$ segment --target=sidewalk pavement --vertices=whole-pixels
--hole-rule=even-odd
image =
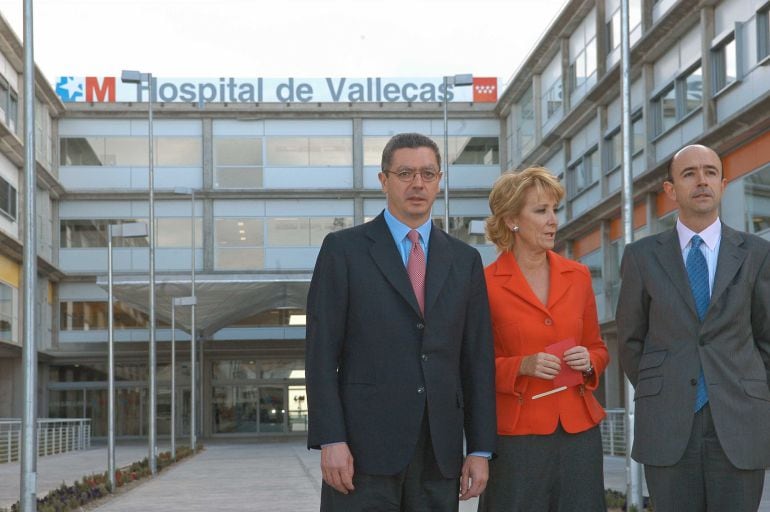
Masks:
[[[190,459],[184,460],[127,492],[107,501],[96,510],[100,512],[143,512],[147,511],[232,512],[254,511],[275,512],[316,512],[319,508],[321,474],[319,452],[306,450],[302,438],[271,442],[227,441],[208,441],[206,450]],[[106,447],[98,447],[91,450],[41,458],[38,462],[38,496],[42,496],[65,481],[67,485],[87,474],[104,471],[106,464]],[[8,507],[18,499],[20,467],[18,463],[0,464],[0,508]],[[625,460],[620,457],[605,457],[605,487],[625,492]],[[116,460],[119,467],[144,458],[147,454],[147,445],[133,444],[121,444],[116,450]],[[767,479],[760,512],[770,512],[770,483]],[[476,511],[476,500],[461,503],[460,512]]]

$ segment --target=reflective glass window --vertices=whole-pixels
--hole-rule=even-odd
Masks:
[[[190,218],[167,218],[156,218],[157,230],[156,229],[157,247],[165,247],[190,248],[192,241],[191,225]],[[196,217],[195,222],[195,239],[196,247],[202,247],[203,236],[202,219]]]
[[[308,138],[304,137],[268,137],[266,147],[267,153],[266,157],[268,166],[309,166]]]
[[[198,167],[202,165],[202,140],[198,137],[158,137],[154,139],[156,144],[155,153],[155,161],[157,166],[189,166]]]

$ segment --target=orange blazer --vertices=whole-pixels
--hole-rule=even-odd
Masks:
[[[498,430],[499,435],[551,434],[556,430],[559,421],[567,432],[574,433],[584,431],[599,423],[606,413],[592,394],[598,385],[599,376],[605,369],[610,358],[607,349],[601,338],[590,273],[586,266],[567,259],[552,251],[547,254],[550,266],[550,286],[547,306],[542,304],[531,289],[511,252],[505,250],[485,271],[493,327],[496,368],[496,395]],[[575,342],[588,348],[595,372],[580,385],[532,401],[533,395],[553,389],[553,381],[518,374],[523,357],[545,351],[545,346],[573,337]]]

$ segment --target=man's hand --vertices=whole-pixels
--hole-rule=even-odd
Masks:
[[[346,494],[354,490],[353,481],[354,470],[353,457],[348,447],[347,443],[337,443],[322,447],[321,454],[321,468],[324,481],[333,488],[341,493]]]
[[[471,498],[479,496],[485,489],[489,476],[488,460],[484,457],[468,455],[465,459],[462,469],[460,484],[460,500],[467,500]]]

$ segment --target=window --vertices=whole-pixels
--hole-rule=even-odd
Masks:
[[[16,332],[17,320],[16,289],[7,284],[0,282],[0,339],[13,342],[17,342]]]
[[[711,50],[713,69],[713,81],[714,91],[718,92],[737,80],[737,46],[734,33],[732,33]]]
[[[562,106],[562,86],[561,79],[560,77],[550,85],[543,95],[543,99],[545,108],[546,119],[549,119],[561,110]]]
[[[572,195],[576,194],[584,190],[597,181],[600,167],[599,155],[596,147],[594,147],[577,160],[568,168],[568,172],[574,193]]]
[[[666,132],[687,115],[701,107],[702,103],[702,74],[700,62],[691,67],[671,84],[667,86],[652,100],[653,112],[655,116],[655,135]]]
[[[764,168],[748,176],[743,180],[744,184],[745,205],[746,211],[746,231],[753,233],[761,233],[770,229],[770,166],[765,166]]]
[[[621,16],[620,3],[618,2],[613,11],[609,14],[609,18],[606,24],[607,48],[607,52],[610,53],[615,49],[619,47],[621,43]],[[629,0],[629,31],[632,33],[641,22],[641,0]]]
[[[596,71],[597,62],[596,59],[596,38],[590,40],[583,49],[578,54],[573,62],[569,65],[570,81],[570,93],[574,92],[585,84],[589,78],[593,76]]]
[[[352,166],[352,137],[292,137],[272,137],[267,139],[266,150],[266,165],[273,166],[301,167],[314,166]]]
[[[280,246],[286,247],[291,246],[305,247],[314,246],[320,247],[324,237],[329,233],[353,226],[353,219],[349,217],[288,217],[286,218],[267,218],[267,245],[275,247]]]
[[[247,270],[260,269],[264,267],[264,223],[262,219],[254,218],[215,218],[215,270]]]
[[[214,164],[215,168],[214,187],[222,189],[233,188],[247,188],[252,189],[263,188],[263,160],[262,139],[254,137],[217,137],[214,142]]]
[[[62,331],[79,331],[102,330],[108,329],[108,301],[61,301],[60,306],[60,322]],[[116,300],[113,304],[113,323],[115,330],[148,328],[149,323],[149,317],[145,312]],[[169,324],[156,318],[158,327],[170,327]]]
[[[761,61],[766,58],[770,57],[770,5],[766,5],[764,8],[757,12],[756,20],[757,32],[757,60]]]
[[[605,145],[606,149],[606,171],[610,171],[614,170],[622,165],[623,149],[622,130],[618,129],[610,135],[606,137],[606,141]]]
[[[463,136],[450,136],[448,141],[449,159],[450,165],[499,165],[499,137]],[[381,167],[382,152],[390,137],[364,137],[364,165]],[[430,137],[437,143],[442,159],[442,169],[444,164],[444,144],[443,137]]]
[[[631,125],[631,133],[632,155],[635,155],[644,150],[646,140],[645,135],[645,126],[644,124],[641,110],[632,116]]]
[[[534,109],[532,89],[531,86],[521,98],[516,108],[516,144],[518,149],[517,156],[519,160],[530,151],[535,146],[535,134]]]
[[[105,137],[96,136],[92,137],[64,137],[60,139],[60,165],[65,166],[71,165],[84,166],[106,166],[147,167],[149,158],[147,137],[133,137],[121,136]],[[155,137],[154,158],[157,166],[190,166],[197,167],[202,165],[202,152],[201,139],[197,137]]]
[[[61,219],[60,224],[60,245],[62,249],[79,248],[96,248],[107,247],[108,230],[110,225],[137,222],[142,222],[142,219]],[[113,238],[113,247],[148,247],[148,241],[147,237],[127,238]]]
[[[16,220],[17,214],[17,192],[14,186],[0,176],[0,212],[10,219],[12,220]]]
[[[484,221],[486,217],[482,216],[449,216],[449,232],[452,236],[472,245],[477,245],[492,244],[486,238],[484,234],[471,234],[469,231],[471,221],[475,220]],[[443,215],[439,217],[433,217],[433,223],[440,230],[444,230],[444,218]]]
[[[596,302],[598,317],[600,321],[606,317],[604,295],[604,281],[602,265],[603,259],[603,253],[600,248],[578,259],[578,261],[587,266],[590,272],[592,282],[592,286]]]

